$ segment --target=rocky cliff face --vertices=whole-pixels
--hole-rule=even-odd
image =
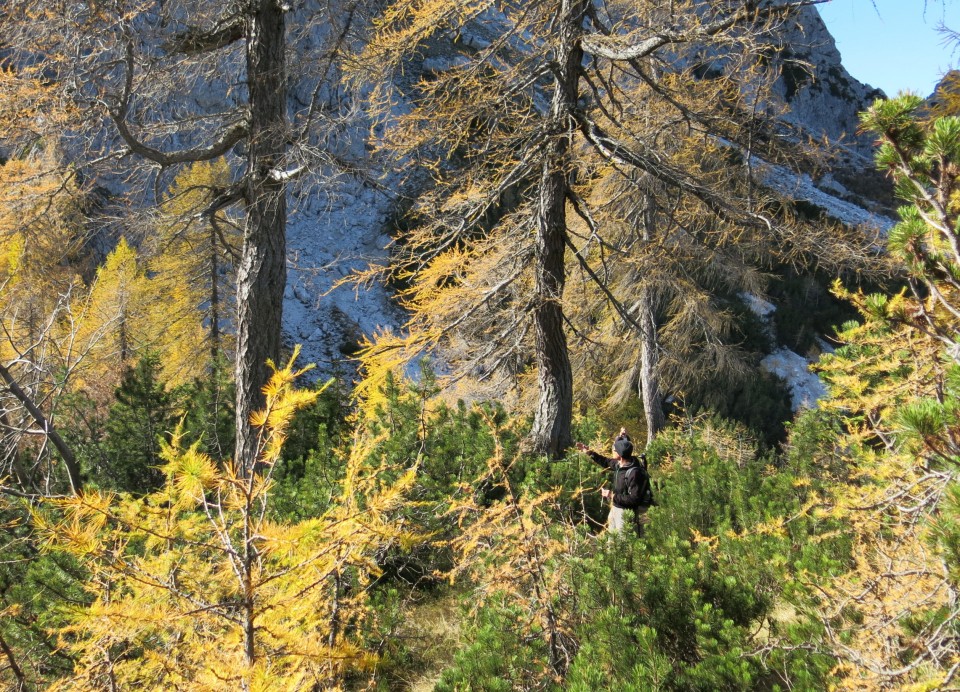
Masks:
[[[869,140],[857,134],[859,112],[870,106],[876,98],[885,98],[883,91],[861,83],[852,77],[843,66],[835,41],[824,24],[816,7],[802,9],[796,21],[789,26],[783,37],[782,71],[783,75],[778,86],[782,97],[791,109],[788,118],[811,133],[826,135],[830,141],[844,144],[855,153],[870,156],[872,145]]]
[[[880,216],[873,222],[882,227],[890,226],[888,217],[893,216],[892,189],[885,177],[873,166],[873,142],[871,138],[858,133],[858,114],[870,106],[877,98],[887,98],[882,91],[860,82],[850,75],[844,67],[834,41],[815,7],[802,9],[797,19],[785,32],[783,42],[782,77],[777,87],[789,110],[788,119],[819,139],[824,138],[833,144],[833,158],[830,172],[814,182],[821,192]]]
[[[403,318],[385,289],[376,286],[357,293],[350,285],[335,288],[336,282],[353,270],[387,259],[389,223],[394,211],[394,199],[380,187],[331,167],[312,173],[313,182],[297,183],[290,192],[290,216],[288,228],[289,272],[284,304],[285,342],[303,344],[303,361],[317,363],[321,372],[352,370],[349,357],[363,335],[371,335],[380,328],[400,326]],[[817,138],[825,137],[838,144],[837,165],[829,176],[792,178],[783,171],[771,169],[779,189],[785,188],[834,217],[852,223],[872,223],[877,218],[867,213],[888,211],[877,200],[883,197],[882,181],[873,171],[870,142],[856,135],[857,114],[883,93],[857,81],[846,72],[833,40],[815,8],[810,7],[785,29],[777,44],[783,47],[782,76],[777,88],[790,109],[789,119]],[[345,102],[344,94],[320,93],[338,114],[340,125],[314,146],[331,147],[340,160],[361,161],[366,157],[365,139],[370,127],[363,114]],[[290,108],[295,112],[313,99],[316,82],[292,73],[294,85]],[[217,85],[206,84],[196,95],[198,111],[209,110]],[[390,188],[389,171],[378,171],[371,161],[366,180],[388,174],[384,187]],[[323,37],[310,34],[295,37],[309,47],[322,42]],[[474,40],[486,41],[485,33],[493,27],[479,26]],[[438,64],[424,65],[424,69],[443,69],[443,60],[425,56]],[[290,26],[307,26],[302,17]],[[294,14],[308,11],[306,2]]]

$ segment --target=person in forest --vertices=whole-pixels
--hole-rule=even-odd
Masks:
[[[613,501],[608,518],[608,530],[615,532],[623,531],[625,524],[625,512],[632,514],[638,533],[648,521],[647,512],[653,501],[649,476],[645,467],[634,455],[633,445],[626,430],[622,428],[613,444],[613,458],[609,458],[591,450],[584,443],[576,442],[576,448],[580,451],[586,453],[593,462],[613,471],[613,483],[611,488],[601,487],[602,498]]]

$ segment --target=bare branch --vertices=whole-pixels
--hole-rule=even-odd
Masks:
[[[642,150],[628,146],[610,136],[588,117],[579,113],[577,117],[581,133],[596,149],[607,160],[628,165],[644,171],[662,181],[696,197],[721,218],[749,227],[770,229],[773,225],[771,220],[759,214],[740,210],[731,205],[723,196],[717,194],[682,171],[673,167],[652,149],[646,148]]]
[[[146,144],[133,133],[127,122],[131,96],[133,91],[134,63],[134,47],[132,41],[128,41],[125,60],[126,70],[124,87],[118,104],[109,110],[118,132],[131,151],[162,166],[169,166],[178,164],[212,160],[224,155],[248,135],[249,127],[247,116],[238,112],[236,121],[224,127],[218,131],[210,145],[168,153]]]
[[[165,47],[168,52],[174,52],[189,55],[198,55],[215,51],[225,47],[244,38],[245,32],[245,23],[243,15],[234,7],[232,12],[226,14],[215,22],[212,27],[203,29],[196,27],[192,27],[174,37]]]
[[[8,369],[0,363],[0,376],[6,383],[12,394],[21,402],[41,428],[46,432],[47,436],[61,454],[66,466],[72,491],[79,496],[82,489],[81,475],[79,465],[73,452],[49,422],[30,397],[18,384]]]

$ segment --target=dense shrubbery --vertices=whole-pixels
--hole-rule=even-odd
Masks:
[[[4,664],[0,666],[0,684],[9,689],[40,689],[44,687],[43,681],[55,679],[70,672],[73,662],[59,646],[58,633],[66,623],[65,611],[90,601],[83,588],[85,572],[76,560],[61,554],[43,554],[35,541],[25,520],[28,510],[26,503],[19,501],[8,502],[0,495],[0,523],[5,537],[0,554],[0,639],[2,643]],[[11,674],[15,665],[21,675]]]
[[[344,405],[344,394],[331,386],[291,422],[284,454],[275,467],[268,511],[281,526],[309,522],[342,504],[349,462],[372,487],[388,488],[416,468],[417,481],[389,511],[390,522],[419,538],[383,542],[368,566],[377,581],[343,586],[368,592],[370,614],[357,621],[356,636],[381,658],[376,672],[352,671],[391,689],[427,670],[437,671],[436,689],[558,689],[717,690],[823,689],[840,675],[825,632],[824,604],[811,584],[823,585],[857,566],[856,534],[846,530],[847,516],[834,510],[838,489],[876,481],[851,468],[851,458],[866,459],[844,426],[859,419],[857,410],[825,408],[804,413],[790,427],[789,444],[777,453],[767,450],[745,426],[706,417],[680,419],[647,450],[658,503],[642,536],[608,534],[602,529],[606,511],[596,491],[606,474],[579,453],[551,463],[520,451],[524,423],[494,404],[442,403],[432,375],[424,370],[416,383],[389,378],[377,404],[362,418]],[[68,671],[68,663],[53,652],[65,599],[85,600],[83,565],[58,553],[38,554],[19,512],[11,507],[7,516],[21,518],[21,541],[7,546],[0,584],[8,618],[0,633],[15,646],[41,651],[36,679],[51,680]],[[460,644],[430,647],[421,639],[403,636],[406,619],[428,611],[431,600],[462,600]],[[948,403],[915,404],[900,416],[903,429],[922,445],[924,431],[954,414]],[[128,407],[161,391],[145,365],[130,372]],[[600,449],[606,445],[595,418],[581,419],[576,436]],[[938,536],[945,551],[957,550],[951,513],[941,520]],[[200,418],[188,415],[182,425],[183,439],[202,444]],[[866,346],[840,351],[833,363],[875,352]],[[439,585],[453,578],[452,590]]]
[[[463,594],[463,643],[447,662],[436,689],[564,688],[582,690],[605,688],[686,690],[816,688],[826,683],[833,659],[810,654],[807,643],[819,637],[818,623],[803,614],[808,594],[796,574],[824,574],[844,566],[850,547],[832,518],[816,519],[808,510],[841,469],[829,456],[838,432],[834,419],[821,412],[805,415],[792,427],[792,445],[780,457],[761,452],[747,428],[699,417],[661,436],[648,451],[658,502],[643,536],[605,534],[605,509],[596,491],[606,474],[579,453],[551,463],[519,452],[523,427],[495,404],[442,404],[432,375],[425,369],[416,383],[389,378],[379,401],[362,420],[343,405],[343,393],[330,387],[291,422],[284,454],[275,467],[269,512],[281,523],[308,521],[344,501],[343,484],[351,448],[363,448],[362,473],[385,489],[414,467],[418,480],[392,514],[392,522],[421,536],[420,541],[386,542],[376,556],[378,581],[371,589],[375,617],[368,642],[383,658],[378,679],[395,683],[439,662],[424,659],[417,642],[389,636],[403,627],[405,609],[451,591],[436,589],[444,577],[456,575],[453,594]],[[148,364],[129,373],[139,398],[126,397],[129,405],[159,398]],[[55,553],[28,567],[81,578],[82,571],[64,572]],[[202,442],[199,419],[188,416],[183,425],[184,439]],[[579,422],[578,439],[601,439],[595,419]],[[482,583],[484,569],[500,575],[500,582]],[[7,589],[5,604],[17,603],[17,591]],[[58,595],[41,590],[43,600],[55,604]]]
[[[649,452],[659,488],[658,506],[650,511],[651,521],[642,537],[606,535],[591,539],[556,515],[554,531],[579,534],[576,550],[560,559],[568,564],[563,603],[572,648],[577,652],[564,678],[550,682],[542,639],[529,631],[525,639],[510,605],[492,599],[481,608],[454,665],[444,674],[442,689],[498,689],[498,680],[526,680],[526,688],[682,690],[822,688],[833,663],[830,657],[811,655],[805,646],[817,625],[798,614],[805,590],[794,576],[807,570],[822,573],[845,561],[850,548],[842,538],[830,538],[837,522],[812,520],[802,509],[823,484],[814,469],[795,460],[790,473],[776,469],[769,458],[757,457],[749,438],[738,428],[719,429],[706,424],[663,436]]]

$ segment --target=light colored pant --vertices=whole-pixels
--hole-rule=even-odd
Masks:
[[[633,519],[638,533],[642,530],[642,526],[646,524],[649,520],[646,513],[646,508],[642,508],[635,510],[626,510],[611,505],[608,517],[608,530],[614,532],[621,532]]]
[[[625,510],[614,506],[611,506],[608,518],[608,530],[614,532],[619,532],[623,530],[624,526],[624,518]]]

